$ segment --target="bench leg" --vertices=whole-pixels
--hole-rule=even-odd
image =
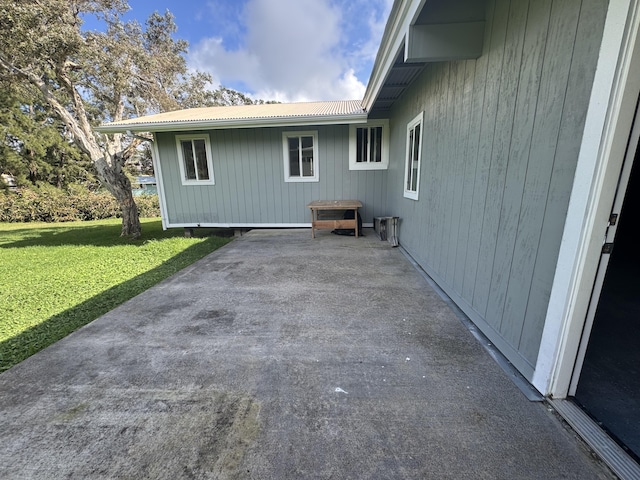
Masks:
[[[358,238],[358,210],[356,207],[354,210],[355,234],[355,237]]]
[[[315,210],[311,209],[311,217],[312,221],[311,221],[312,239],[316,238],[315,237],[314,229],[315,225],[315,218],[314,211]]]

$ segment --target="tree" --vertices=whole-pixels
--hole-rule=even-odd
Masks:
[[[76,144],[90,159],[102,184],[118,200],[122,213],[122,236],[138,237],[141,232],[138,210],[131,192],[131,186],[123,167],[135,152],[141,140],[120,134],[102,135],[92,129],[103,121],[116,121],[131,117],[188,107],[217,104],[214,92],[207,90],[211,78],[202,72],[188,72],[184,56],[188,46],[187,42],[172,38],[177,29],[172,16],[168,11],[163,15],[155,13],[148,18],[145,29],[137,22],[123,22],[122,15],[129,8],[126,0],[0,0],[0,79],[36,93],[64,125]],[[94,15],[106,24],[103,32],[81,30],[85,15]]]
[[[20,185],[28,183],[47,182],[59,188],[64,187],[71,183],[81,183],[87,186],[96,182],[91,172],[91,162],[72,142],[65,125],[52,115],[48,106],[27,97],[25,93],[0,83],[0,172],[10,174],[15,177]]]

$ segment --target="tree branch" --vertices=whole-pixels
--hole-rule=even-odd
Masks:
[[[0,53],[0,67],[5,70],[24,79],[40,90],[43,95],[45,100],[52,108],[73,134],[79,147],[94,161],[98,158],[102,157],[102,153],[99,148],[92,134],[90,127],[86,130],[81,127],[78,122],[57,99],[52,93],[44,80],[34,73],[27,69],[19,68],[8,61]],[[86,114],[82,108],[83,113],[86,121]]]

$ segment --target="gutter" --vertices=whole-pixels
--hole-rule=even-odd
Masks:
[[[102,133],[124,133],[128,131],[147,132],[158,132],[223,129],[238,128],[277,127],[285,127],[319,125],[354,124],[365,124],[368,118],[367,113],[363,113],[344,115],[325,115],[314,117],[303,117],[295,122],[293,118],[285,118],[281,117],[261,119],[237,119],[215,120],[185,120],[157,122],[135,123],[103,124],[94,129]]]

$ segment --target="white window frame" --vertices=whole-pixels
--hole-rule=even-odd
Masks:
[[[351,124],[349,128],[349,170],[384,170],[388,169],[389,161],[389,121],[385,119],[369,121],[365,124]],[[373,162],[369,161],[370,157],[370,152],[367,153],[367,161],[361,162],[357,162],[357,130],[362,128],[371,129],[371,128],[382,127],[381,162]],[[370,143],[368,143],[368,149],[370,149]]]
[[[419,196],[420,174],[421,166],[422,162],[421,159],[423,147],[423,120],[424,112],[420,112],[416,117],[407,124],[407,132],[406,137],[407,141],[404,161],[405,163],[404,188],[404,197],[417,201]],[[417,162],[415,189],[415,191],[407,188],[410,178],[413,173],[413,166],[410,161]],[[419,127],[417,159],[413,159],[414,146],[416,138],[415,133],[415,129],[418,125]],[[413,144],[411,134],[412,130],[414,132],[413,139]]]
[[[182,185],[215,185],[213,165],[213,159],[209,134],[189,134],[187,135],[177,135],[175,136],[177,150],[178,160],[180,170]],[[182,147],[182,142],[186,140],[204,140],[205,144],[205,150],[207,158],[207,166],[210,178],[202,180],[198,179],[187,179],[185,168],[185,164]],[[196,176],[198,175],[196,165]]]
[[[283,149],[284,181],[287,182],[319,182],[319,168],[318,145],[318,131],[288,131],[282,133]],[[292,137],[309,137],[309,136],[313,138],[313,176],[291,176],[289,166],[289,154],[288,139]],[[303,170],[302,164],[300,164],[300,169],[301,175]],[[302,162],[301,157],[299,162]]]

